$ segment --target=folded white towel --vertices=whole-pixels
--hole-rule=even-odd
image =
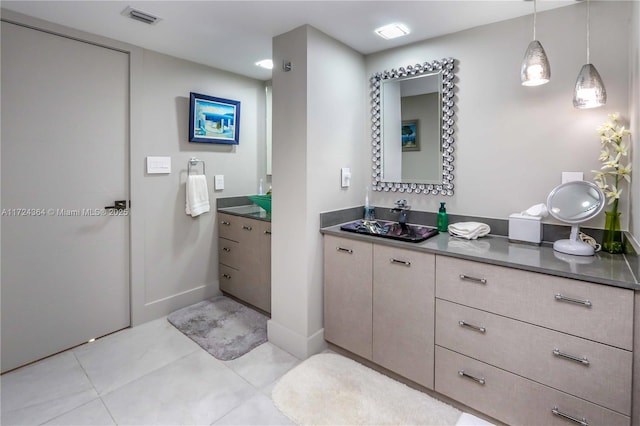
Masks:
[[[448,228],[449,234],[453,236],[458,237],[469,239],[477,239],[478,237],[482,237],[486,235],[490,232],[490,227],[486,224],[478,222],[460,222],[449,225]]]
[[[186,190],[186,209],[185,207],[186,214],[196,217],[203,213],[210,211],[209,196],[206,178],[206,175],[191,175],[187,177]]]

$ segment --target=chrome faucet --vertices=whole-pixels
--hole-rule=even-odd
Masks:
[[[395,202],[396,207],[395,207],[390,210],[394,213],[399,213],[399,217],[398,222],[401,226],[403,230],[406,228],[407,215],[407,211],[412,207],[407,204],[407,200],[401,199]]]

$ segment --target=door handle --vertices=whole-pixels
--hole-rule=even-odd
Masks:
[[[106,206],[103,208],[107,209],[120,210],[124,210],[127,208],[126,205],[126,200],[116,200],[118,201],[114,201],[114,205],[112,206]]]

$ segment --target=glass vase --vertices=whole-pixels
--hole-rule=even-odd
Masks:
[[[614,211],[605,211],[606,219],[605,226],[603,235],[602,250],[611,253],[623,253],[622,233],[620,229],[620,212]]]

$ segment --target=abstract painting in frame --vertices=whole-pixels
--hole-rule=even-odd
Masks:
[[[240,114],[240,102],[232,100],[214,97],[191,92],[190,97],[189,124],[189,142],[223,144],[239,144]]]

